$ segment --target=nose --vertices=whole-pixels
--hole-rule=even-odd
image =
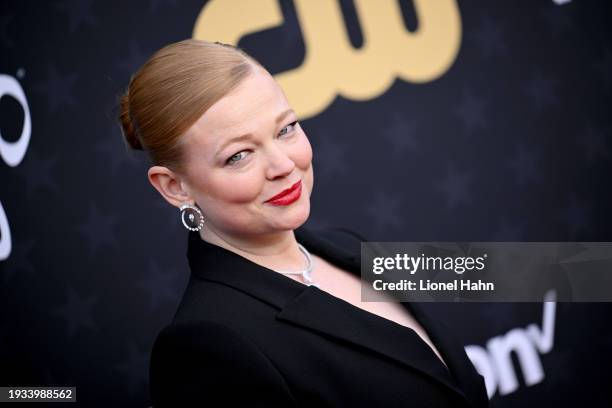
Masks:
[[[267,153],[268,163],[266,170],[266,175],[268,179],[273,179],[286,176],[292,173],[292,172],[295,167],[295,163],[281,147],[277,145],[272,145]]]

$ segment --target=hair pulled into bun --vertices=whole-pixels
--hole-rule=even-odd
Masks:
[[[255,66],[261,67],[260,63],[241,49],[232,45],[193,39],[187,39],[164,46],[154,53],[132,76],[127,90],[120,97],[118,118],[125,142],[133,149],[146,151],[154,165],[165,166],[174,171],[181,171],[184,160],[184,154],[181,141],[184,134],[211,106],[238,86],[252,71]]]
[[[120,101],[120,116],[121,126],[125,140],[130,147],[135,150],[144,150],[142,145],[136,133],[130,117],[129,110],[129,92],[127,92],[121,96]]]

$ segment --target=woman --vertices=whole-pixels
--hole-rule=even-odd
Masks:
[[[154,162],[147,175],[150,182],[169,203],[179,209],[183,224],[189,230],[187,255],[192,274],[173,321],[160,332],[153,346],[150,369],[151,396],[154,407],[199,403],[226,406],[486,406],[488,401],[482,377],[474,370],[461,346],[450,339],[438,322],[432,321],[415,305],[392,302],[361,302],[360,261],[360,236],[343,228],[313,231],[302,226],[309,216],[313,179],[312,148],[281,88],[259,63],[235,46],[189,39],[169,45],[156,52],[133,77],[121,101],[123,134],[132,148],[145,150]]]

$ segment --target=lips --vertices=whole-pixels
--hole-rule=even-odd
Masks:
[[[298,180],[297,182],[288,188],[282,191],[278,194],[267,200],[266,203],[278,200],[289,195],[297,190],[301,185],[301,180]]]

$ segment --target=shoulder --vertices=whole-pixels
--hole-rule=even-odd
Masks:
[[[150,378],[151,396],[154,406],[171,406],[179,402],[204,402],[223,401],[231,405],[248,404],[252,406],[291,406],[294,402],[289,390],[282,376],[263,352],[253,343],[225,325],[209,321],[172,323],[161,330],[154,343],[151,355],[150,368]]]

